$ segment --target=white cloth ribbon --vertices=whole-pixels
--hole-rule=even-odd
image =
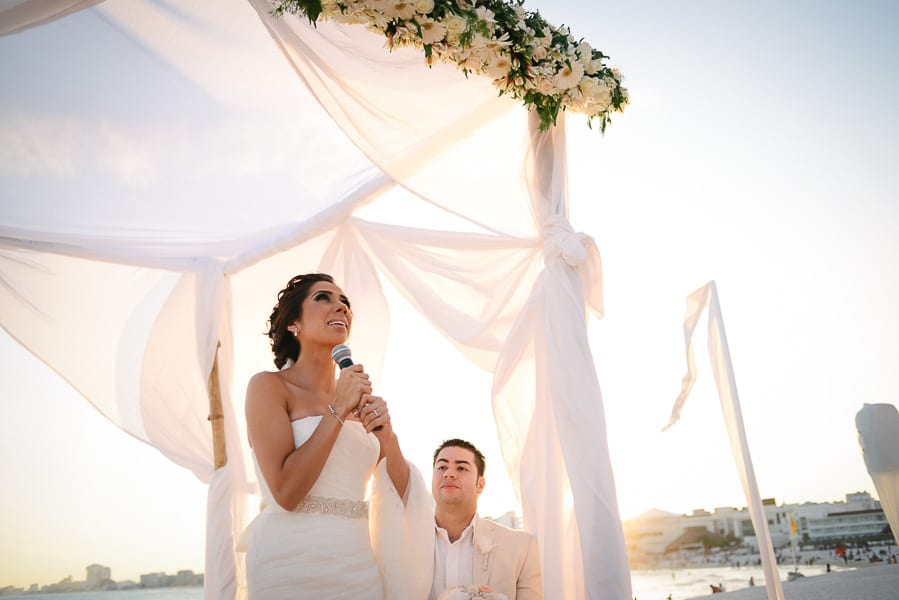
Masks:
[[[601,258],[597,245],[592,237],[581,232],[576,232],[568,220],[563,215],[551,215],[545,221],[543,227],[545,261],[549,264],[560,259],[567,266],[577,270],[583,290],[585,303],[598,318],[602,318],[604,314]]]
[[[593,243],[593,239],[583,233],[575,231],[567,219],[560,215],[552,215],[544,226],[544,253],[547,258],[561,257],[567,265],[574,267],[580,267],[587,259],[587,245]]]

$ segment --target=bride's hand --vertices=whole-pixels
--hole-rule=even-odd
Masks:
[[[362,403],[362,396],[372,393],[372,389],[368,374],[365,373],[361,364],[341,369],[336,386],[333,404],[335,410],[344,421],[351,416]]]
[[[392,434],[392,427],[391,420],[387,405],[383,398],[369,394],[363,394],[360,404],[360,419],[367,432],[373,433],[379,438],[384,438]]]

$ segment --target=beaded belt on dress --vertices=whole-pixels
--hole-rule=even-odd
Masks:
[[[293,509],[297,512],[310,512],[334,515],[349,518],[368,518],[368,503],[364,501],[316,496],[307,496]]]

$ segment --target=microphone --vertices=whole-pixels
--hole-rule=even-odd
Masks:
[[[338,366],[342,369],[352,366],[354,364],[351,357],[351,350],[346,344],[338,344],[332,348],[331,354],[332,358]]]
[[[342,369],[348,368],[354,364],[351,357],[352,353],[350,348],[345,344],[338,344],[332,348],[331,355],[335,363]],[[382,429],[383,425],[378,425],[372,430],[377,431]]]

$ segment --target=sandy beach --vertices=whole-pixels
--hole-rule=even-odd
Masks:
[[[863,567],[855,570],[830,573],[797,579],[796,581],[783,583],[784,596],[786,600],[899,600],[899,564],[884,564]],[[693,597],[689,600],[767,600],[767,593],[763,582],[759,582],[756,587],[729,592]]]

